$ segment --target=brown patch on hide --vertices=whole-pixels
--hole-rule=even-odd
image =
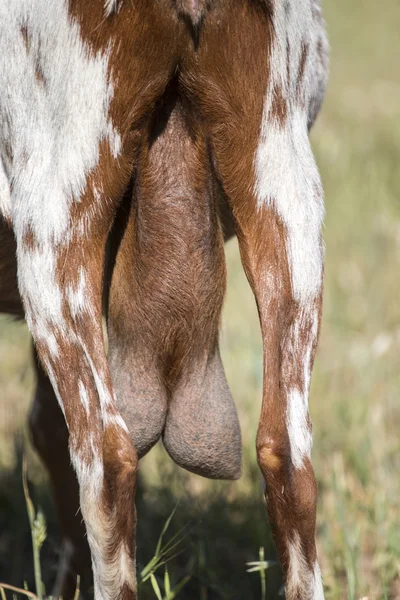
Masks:
[[[137,453],[130,437],[120,426],[110,424],[104,429],[103,446],[104,476],[104,507],[114,525],[108,548],[110,559],[114,558],[115,552],[122,541],[125,545],[130,555],[134,559],[134,539],[136,523],[136,515],[134,504],[138,466]]]
[[[70,0],[69,5],[70,15],[79,22],[82,38],[94,52],[107,52],[110,47],[109,72],[111,81],[118,82],[118,93],[114,94],[110,108],[110,118],[127,144],[128,140],[137,147],[148,120],[157,100],[163,93],[176,69],[181,55],[190,44],[190,36],[169,0],[158,2],[143,0],[137,0],[133,3],[124,1],[117,13],[113,14],[111,18],[104,20],[103,3],[96,0],[87,0],[84,4],[79,0]]]
[[[28,225],[25,229],[25,231],[22,238],[22,248],[27,252],[31,252],[38,248],[38,244],[37,239],[34,232],[30,226]]]
[[[291,89],[291,55],[290,40],[288,36],[286,38],[286,65],[287,79],[287,83],[288,89]]]
[[[299,102],[304,102],[304,79],[306,67],[309,51],[309,45],[304,42],[301,45],[301,53],[298,74],[297,73],[296,91],[296,95]]]
[[[271,117],[279,123],[281,127],[285,126],[287,119],[287,101],[283,94],[282,86],[275,85],[273,92],[271,110]]]
[[[201,41],[196,55],[188,54],[182,62],[181,78],[183,89],[201,120],[202,127],[211,140],[211,148],[215,161],[216,172],[228,197],[237,199],[231,206],[236,217],[241,211],[248,212],[246,198],[254,180],[249,183],[249,176],[253,178],[253,162],[259,138],[264,99],[268,86],[268,53],[272,39],[272,28],[268,12],[257,3],[244,3],[237,0],[228,0],[223,3],[216,3],[207,15],[202,26]]]
[[[46,83],[46,79],[45,79],[43,70],[41,65],[39,61],[36,61],[35,66],[35,75],[36,81],[40,84],[44,86]]]
[[[28,54],[30,50],[30,34],[28,33],[28,29],[26,25],[25,25],[20,28],[20,32],[22,36],[24,42],[26,53]]]
[[[291,281],[286,249],[286,229],[271,209],[263,208],[242,241],[242,258],[246,270],[250,271],[249,279],[255,291],[262,328],[266,366],[263,390],[263,401],[257,438],[257,453],[258,461],[266,482],[269,515],[274,538],[286,578],[289,569],[287,544],[295,532],[299,534],[305,559],[312,569],[316,559],[315,536],[316,486],[311,462],[305,457],[303,468],[298,470],[292,465],[286,421],[287,397],[289,390],[296,389],[304,393],[304,361],[307,349],[312,344],[310,365],[312,369],[318,334],[313,330],[315,311],[318,315],[321,308],[320,299],[306,310],[302,310],[292,296]]]
[[[137,467],[136,449],[122,428],[103,423],[93,369],[110,397],[105,404],[110,423],[116,415],[102,332],[102,281],[106,240],[127,187],[132,183],[132,199],[122,220],[119,245],[111,280],[109,325],[110,362],[121,411],[138,440],[144,433],[136,425],[152,430],[139,451],[145,452],[157,440],[165,424],[165,443],[177,462],[200,473],[238,475],[236,421],[218,352],[218,331],[225,284],[225,269],[218,194],[226,195],[236,225],[243,265],[258,303],[266,364],[260,424],[257,439],[258,460],[266,482],[272,528],[286,576],[288,572],[288,541],[298,532],[305,558],[310,566],[315,559],[315,481],[310,461],[306,458],[302,470],[293,468],[285,416],[288,389],[305,387],[301,366],[306,345],[312,343],[314,352],[317,337],[311,338],[311,319],[293,300],[286,248],[286,228],[270,206],[259,209],[255,195],[254,159],[259,141],[265,96],[271,79],[269,57],[274,40],[273,5],[266,2],[235,0],[216,2],[206,12],[196,48],[178,7],[197,22],[205,12],[206,2],[171,0],[125,2],[109,19],[104,19],[104,3],[97,0],[69,0],[70,14],[78,22],[87,53],[109,53],[109,76],[114,92],[108,117],[123,141],[120,156],[115,161],[108,140],[101,141],[99,164],[89,176],[81,201],[71,204],[71,236],[65,246],[56,248],[56,282],[65,296],[62,309],[66,328],[50,325],[59,352],[52,354],[45,338],[37,341],[41,360],[54,375],[63,402],[73,454],[89,468],[95,456],[104,459],[105,479],[101,503],[92,507],[90,494],[82,500],[85,518],[101,518],[112,533],[108,547],[99,549],[110,562],[119,548],[125,548],[134,557],[135,516],[134,503]],[[77,288],[81,267],[87,275],[88,312],[75,315],[65,291]],[[283,89],[274,90],[273,116],[283,125],[288,118]],[[136,594],[124,583],[109,596],[131,600]],[[298,78],[303,79],[307,55],[303,53]],[[87,394],[80,398],[79,379]],[[296,329],[299,333],[295,347],[291,341]],[[292,65],[287,58],[288,80]]]

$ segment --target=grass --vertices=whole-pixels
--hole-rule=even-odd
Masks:
[[[400,5],[398,0],[325,0],[325,11],[333,52],[328,96],[312,137],[326,192],[326,267],[324,313],[322,332],[312,384],[310,406],[314,427],[313,460],[319,485],[318,540],[327,600],[400,598],[400,400],[400,310],[399,293],[400,253],[400,78],[398,58],[400,54]],[[182,499],[170,528],[177,533],[190,523],[191,531],[179,555],[167,564],[171,590],[191,574],[178,598],[194,600],[278,598],[280,588],[279,569],[271,566],[260,580],[263,562],[275,559],[255,457],[254,443],[261,400],[261,343],[255,306],[240,266],[236,243],[227,246],[229,278],[222,333],[223,360],[240,415],[244,449],[244,475],[238,483],[209,482],[183,472],[172,464],[160,447],[142,461],[138,501],[138,544],[139,572],[152,560],[159,535],[178,498]],[[0,470],[0,579],[19,586],[26,580],[31,590],[34,582],[30,546],[30,533],[20,482],[21,467],[14,439],[24,430],[32,385],[32,373],[28,365],[29,339],[24,325],[0,323]],[[48,588],[54,578],[59,539],[44,472],[30,452],[30,467],[35,505],[41,504],[46,515],[48,533],[41,552],[42,574]],[[141,599],[155,599],[150,578],[142,585]],[[246,564],[259,561],[261,567],[254,573],[246,573]],[[161,596],[167,593],[164,578],[158,580]],[[259,557],[259,548],[264,546],[264,559]]]

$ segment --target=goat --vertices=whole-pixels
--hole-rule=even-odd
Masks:
[[[181,466],[208,477],[237,479],[241,468],[239,425],[218,350],[218,330],[225,285],[223,238],[236,231],[243,265],[257,302],[264,347],[263,401],[257,439],[257,457],[265,482],[270,522],[283,570],[287,600],[323,599],[323,591],[315,544],[316,484],[310,458],[312,439],[307,405],[310,380],[320,325],[323,270],[322,218],[324,213],[322,187],[307,135],[323,99],[327,70],[327,43],[318,0],[134,0],[54,0],[51,12],[45,0],[4,0],[0,7],[0,212],[4,220],[0,232],[0,310],[25,317],[35,344],[38,387],[30,419],[34,441],[50,472],[65,541],[65,560],[58,579],[59,592],[69,599],[74,576],[88,556],[74,514],[80,506],[90,549],[96,600],[135,600],[135,491],[138,461],[161,436],[170,456]],[[109,356],[105,352],[102,327],[103,304],[107,317]]]

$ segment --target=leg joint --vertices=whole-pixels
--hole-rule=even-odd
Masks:
[[[269,473],[275,473],[284,469],[290,460],[290,451],[286,436],[283,439],[278,436],[276,438],[270,437],[266,437],[258,438],[256,447],[257,449],[257,458],[260,468],[265,476]]]

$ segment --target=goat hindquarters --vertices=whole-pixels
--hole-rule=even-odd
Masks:
[[[110,363],[120,409],[127,423],[140,457],[144,455],[162,435],[166,449],[176,463],[189,470],[210,478],[235,479],[241,474],[241,439],[236,410],[225,378],[218,347],[218,333],[226,276],[222,234],[218,216],[206,144],[200,132],[195,129],[189,132],[182,108],[175,105],[156,127],[160,130],[143,145],[129,219],[116,261],[111,285],[109,319]]]

